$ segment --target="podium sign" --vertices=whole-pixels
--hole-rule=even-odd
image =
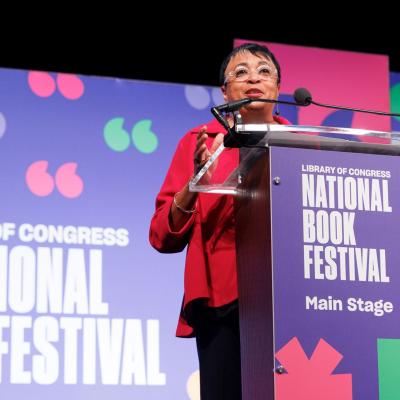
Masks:
[[[400,391],[400,159],[395,156],[278,147],[270,146],[271,236],[272,262],[275,365],[275,398],[280,400],[291,399],[360,399],[365,400],[388,399]]]

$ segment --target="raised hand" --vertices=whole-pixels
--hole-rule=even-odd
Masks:
[[[194,171],[196,175],[199,171],[223,142],[224,135],[221,133],[217,134],[212,144],[210,149],[208,149],[206,142],[208,138],[207,130],[207,126],[203,126],[197,135],[197,141],[195,150],[194,155]],[[202,181],[207,182],[211,179],[211,177],[217,166],[218,162],[218,157],[210,167],[207,171],[205,175],[203,176]]]

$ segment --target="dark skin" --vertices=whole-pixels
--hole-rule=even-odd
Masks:
[[[199,171],[202,167],[216,150],[223,142],[224,135],[221,133],[216,136],[210,149],[207,148],[206,142],[208,138],[207,130],[207,126],[203,126],[197,135],[197,141],[194,153],[194,171]],[[176,201],[180,207],[186,210],[192,210],[195,206],[198,197],[198,193],[189,191],[189,182],[187,182],[183,188],[176,194]],[[179,231],[186,223],[190,219],[191,215],[190,213],[185,213],[178,209],[173,202],[170,212],[170,226],[173,231]],[[218,163],[218,158],[210,167],[202,179],[205,181],[209,180]]]
[[[221,87],[225,102],[238,100],[244,98],[261,98],[276,99],[279,92],[279,85],[276,78],[265,80],[256,73],[259,67],[271,61],[262,54],[251,54],[250,52],[244,51],[233,57],[228,64],[226,70],[226,77],[239,66],[244,66],[251,71],[247,79],[238,81],[228,81]],[[207,148],[206,142],[208,137],[207,132],[207,127],[205,126],[198,132],[196,146],[194,154],[194,171],[198,171],[209,159],[223,141],[223,134],[218,134],[214,140],[210,149]],[[273,116],[273,104],[259,102],[255,102],[240,109],[242,118],[245,123],[275,123]],[[187,182],[183,188],[177,193],[175,199],[179,206],[185,210],[194,210],[198,194],[189,191],[189,182]],[[180,211],[173,202],[169,216],[170,222],[170,226],[173,231],[179,231],[186,223],[190,218],[192,214]],[[216,159],[202,179],[202,183],[206,183],[210,178],[217,165],[218,159]]]

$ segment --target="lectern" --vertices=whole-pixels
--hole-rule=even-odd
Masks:
[[[234,195],[235,201],[243,400],[356,399],[371,400],[396,398],[400,392],[400,161],[400,145],[396,144],[397,134],[356,129],[307,126],[250,125],[236,124],[230,135],[235,135],[231,143],[240,148],[240,163],[225,181],[209,184],[202,182],[203,174],[224,149],[223,144],[190,184],[193,191]]]

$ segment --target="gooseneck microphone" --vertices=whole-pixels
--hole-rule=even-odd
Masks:
[[[245,105],[249,104],[254,100],[250,98],[245,98],[240,100],[228,103],[223,104],[215,107],[211,109],[211,111],[215,109],[216,109],[220,112],[229,113],[227,112],[232,112],[236,111]]]
[[[306,106],[310,105],[312,101],[312,97],[310,92],[305,88],[299,88],[297,89],[296,89],[293,96],[297,104],[302,106]]]
[[[296,102],[284,101],[272,99],[254,98],[245,98],[240,100],[223,104],[212,108],[211,111],[215,116],[215,111],[227,113],[229,112],[233,112],[238,110],[244,106],[253,102],[261,102],[279,104],[284,104],[296,106],[301,105]]]
[[[333,105],[321,103],[314,101],[309,90],[305,88],[297,88],[293,95],[295,102],[277,100],[273,99],[251,98],[246,98],[236,101],[227,103],[211,108],[212,113],[221,124],[227,130],[228,134],[225,138],[223,142],[233,141],[238,142],[235,138],[235,133],[234,128],[230,127],[227,120],[223,117],[222,113],[228,113],[237,111],[241,108],[253,102],[261,102],[279,104],[285,104],[293,106],[299,106],[306,107],[312,104],[318,106],[327,108],[352,111],[392,117],[400,117],[400,113],[391,113],[380,111],[363,109]]]
[[[279,104],[284,104],[294,106],[300,106],[297,102],[284,101],[272,99],[252,98],[245,98],[243,99],[227,103],[211,108],[211,112],[222,125],[226,128],[229,133],[231,133],[231,129],[228,123],[225,118],[220,113],[227,113],[234,112],[238,110],[244,106],[249,104],[253,102],[261,102]]]
[[[211,108],[211,112],[222,126],[227,130],[228,134],[224,141],[227,141],[228,139],[233,140],[235,132],[233,128],[230,127],[227,120],[223,117],[222,113],[229,113],[237,111],[244,106],[249,104],[253,102],[261,102],[279,104],[285,104],[293,106],[300,106],[297,102],[284,101],[272,99],[250,98],[245,98],[239,100],[227,103]]]
[[[308,89],[304,88],[299,88],[295,90],[295,91],[293,96],[298,106],[308,106],[311,104],[322,107],[335,109],[366,113],[377,115],[396,117],[400,117],[400,114],[396,113],[390,113],[381,111],[373,110],[362,109],[350,107],[340,106],[321,103],[314,101],[311,94]]]
[[[236,101],[220,105],[212,108],[211,111],[218,119],[217,115],[221,116],[220,113],[227,113],[236,111],[244,106],[253,102],[262,102],[280,104],[285,104],[295,106],[308,106],[312,104],[321,107],[367,113],[378,115],[400,117],[400,113],[390,113],[381,111],[364,109],[320,103],[313,100],[312,96],[309,90],[305,88],[297,88],[293,95],[295,102],[276,100],[272,99],[252,98],[246,98]]]

